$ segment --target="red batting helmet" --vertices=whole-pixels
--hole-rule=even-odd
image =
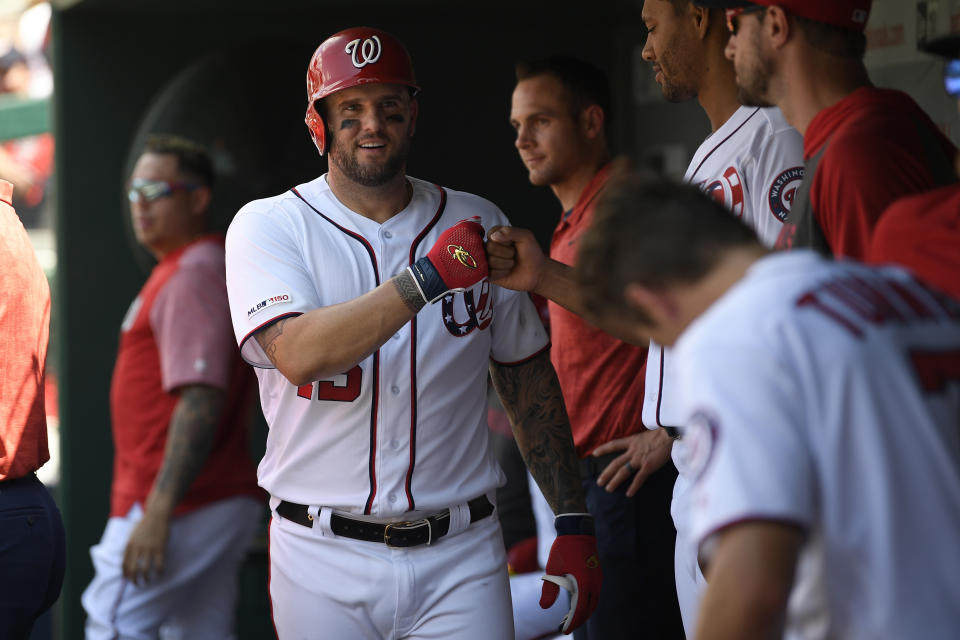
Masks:
[[[325,152],[326,144],[325,124],[315,105],[317,101],[335,92],[367,83],[383,83],[406,85],[416,92],[420,90],[416,84],[411,59],[404,46],[393,36],[381,30],[365,27],[356,27],[341,31],[329,37],[316,49],[309,64],[307,74],[307,87],[308,101],[305,122],[321,155]]]

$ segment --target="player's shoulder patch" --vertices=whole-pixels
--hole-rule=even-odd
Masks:
[[[687,467],[690,477],[696,481],[705,473],[713,457],[720,435],[719,420],[716,416],[705,410],[697,410],[689,420],[684,431],[683,439],[687,447]]]
[[[247,312],[247,316],[248,320],[262,311],[277,304],[284,304],[291,303],[293,299],[292,295],[284,293],[280,293],[276,295],[267,297],[251,306]]]
[[[768,194],[768,203],[771,211],[776,218],[782,222],[786,222],[792,207],[796,193],[804,176],[804,166],[795,166],[787,169],[780,173],[772,182]]]

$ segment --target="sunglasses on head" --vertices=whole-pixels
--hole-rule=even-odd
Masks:
[[[197,185],[183,182],[169,181],[156,181],[141,179],[134,179],[131,183],[127,193],[129,201],[132,203],[141,200],[144,202],[152,202],[161,198],[171,195],[177,191],[191,191],[199,187]]]
[[[944,81],[944,87],[947,94],[953,97],[960,97],[960,59],[953,59],[947,61],[944,67],[944,71],[943,75]]]
[[[736,35],[738,28],[738,20],[741,15],[763,11],[767,8],[761,5],[754,5],[752,6],[730,9],[726,9],[726,21],[728,29],[732,35]]]

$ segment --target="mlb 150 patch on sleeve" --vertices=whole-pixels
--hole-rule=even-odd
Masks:
[[[292,302],[292,296],[285,294],[281,294],[275,296],[269,297],[258,302],[249,309],[247,315],[248,319],[268,308],[278,304],[288,303]]]

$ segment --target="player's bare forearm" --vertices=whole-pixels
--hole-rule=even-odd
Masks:
[[[517,366],[505,366],[491,363],[490,369],[492,380],[510,420],[520,452],[548,502],[555,513],[587,512],[579,476],[579,465],[573,442],[569,421],[556,374],[546,352],[525,363]]]
[[[723,640],[739,638],[782,638],[787,601],[793,584],[797,558],[803,543],[803,534],[797,527],[775,522],[752,521],[736,525],[719,534],[706,573],[708,587],[704,595],[698,616],[696,640]]]
[[[350,301],[314,310],[299,316],[282,319],[257,333],[256,338],[273,365],[294,385],[302,385],[347,371],[373,353],[408,322],[425,304],[410,275],[405,271],[367,293]]]
[[[643,347],[649,342],[649,336],[639,334],[635,323],[628,323],[615,317],[597,318],[588,314],[581,297],[574,268],[544,255],[532,233],[528,230],[514,227],[495,226],[490,229],[486,249],[490,270],[490,282],[508,289],[532,292],[550,300],[582,318],[620,340]]]
[[[179,400],[174,410],[168,430],[163,462],[145,506],[145,510],[169,515],[202,469],[213,446],[225,397],[224,391],[205,385],[188,385],[179,390]]]

